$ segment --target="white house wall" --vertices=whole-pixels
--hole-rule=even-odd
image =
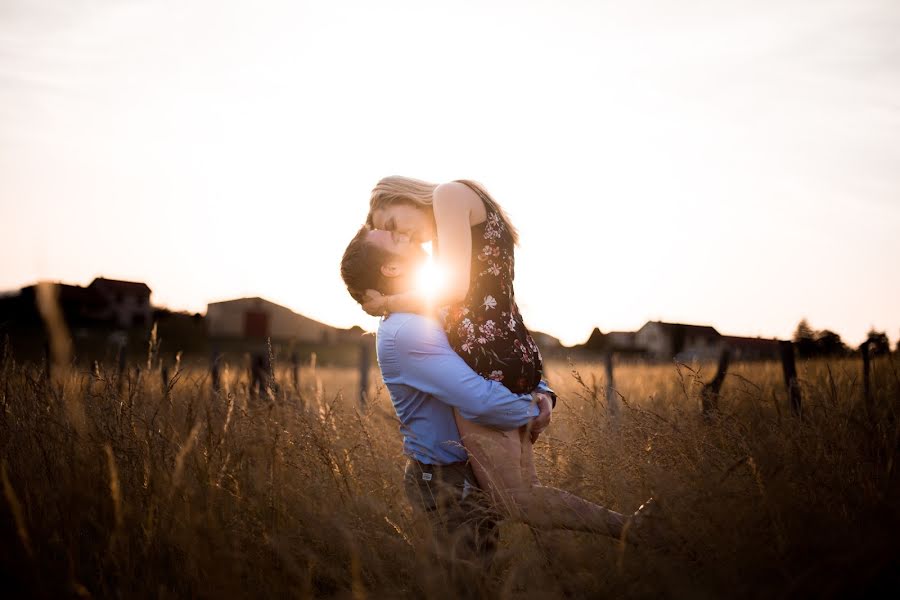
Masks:
[[[285,307],[263,300],[245,299],[236,301],[208,304],[206,320],[210,335],[224,337],[244,337],[244,316],[247,311],[257,311],[268,315],[269,335],[274,339],[297,339],[301,341],[316,343],[323,342],[332,343],[336,338],[336,332],[333,328],[302,316]]]
[[[658,356],[663,356],[670,353],[671,346],[669,338],[659,324],[655,322],[651,322],[644,325],[635,335],[635,346],[646,348],[651,355]]]

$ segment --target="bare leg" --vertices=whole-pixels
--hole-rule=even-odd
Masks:
[[[534,466],[533,450],[529,435],[524,428],[510,431],[503,431],[471,423],[456,415],[456,419],[462,440],[469,454],[474,471],[481,487],[489,493],[495,505],[511,516],[539,528],[559,528],[594,532],[619,537],[626,519],[623,515],[562,490],[541,485],[537,478]]]

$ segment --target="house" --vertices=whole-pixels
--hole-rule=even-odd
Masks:
[[[208,303],[206,318],[208,336],[216,338],[229,338],[262,339],[270,337],[274,340],[286,340],[290,339],[313,343],[335,343],[343,338],[346,332],[300,315],[285,307],[259,297],[252,297]]]
[[[150,301],[151,289],[144,283],[101,278],[95,278],[88,287],[75,286],[61,283],[53,283],[57,300],[69,326],[88,326],[100,323],[110,325],[123,329],[134,327],[147,327],[151,324],[152,308]],[[18,296],[17,311],[23,321],[31,322],[38,319],[36,308],[37,284],[21,288]]]
[[[595,328],[587,342],[579,347],[597,352],[609,352],[638,354],[652,359],[685,361],[698,360],[713,360],[719,357],[723,349],[728,349],[733,360],[743,360],[775,359],[779,357],[779,342],[774,339],[750,338],[735,336],[724,336],[711,326],[695,325],[649,321],[636,332],[615,331],[604,334]]]
[[[721,336],[717,330],[710,326],[692,325],[676,323],[667,323],[659,321],[649,321],[635,333],[634,340],[635,347],[642,348],[649,357],[660,359],[675,359],[684,361],[713,359],[719,356],[722,348]]]
[[[96,311],[94,315],[97,320],[115,323],[119,328],[140,327],[149,326],[151,322],[152,310],[150,302],[151,290],[145,283],[108,279],[101,277],[94,279],[86,289],[88,293],[94,296],[92,301],[96,302]]]
[[[594,352],[633,352],[637,350],[634,340],[636,334],[633,332],[626,332],[616,331],[605,334],[595,327],[589,337],[587,341],[577,347]]]
[[[606,334],[607,343],[610,349],[614,351],[626,351],[636,349],[636,332],[616,331],[612,331]]]

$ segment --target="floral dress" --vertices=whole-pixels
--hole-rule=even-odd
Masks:
[[[542,359],[539,349],[525,326],[515,301],[513,288],[514,270],[514,244],[511,233],[498,213],[486,203],[487,219],[482,223],[472,226],[472,252],[469,289],[465,300],[444,309],[444,326],[450,345],[474,371],[486,378],[502,382],[507,388],[516,393],[529,393],[536,387],[542,378]]]

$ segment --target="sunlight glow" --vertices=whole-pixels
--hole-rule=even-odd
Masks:
[[[434,300],[447,285],[447,274],[445,269],[434,258],[432,252],[431,244],[429,243],[423,246],[429,256],[416,275],[416,289],[422,293],[429,300]]]

